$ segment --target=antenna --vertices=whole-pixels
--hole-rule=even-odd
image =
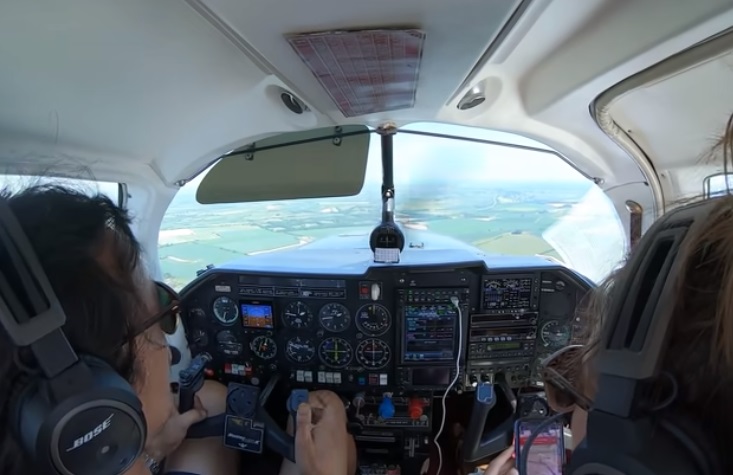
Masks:
[[[374,263],[400,263],[400,253],[404,247],[404,235],[397,225],[394,220],[395,202],[395,192],[393,170],[393,140],[397,130],[396,126],[391,124],[378,127],[377,132],[381,138],[382,170],[383,174],[381,191],[382,199],[382,221],[372,232],[370,236],[370,246],[374,254]]]

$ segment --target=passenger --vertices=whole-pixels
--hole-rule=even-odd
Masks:
[[[676,279],[676,299],[671,307],[672,316],[668,346],[660,369],[675,379],[678,393],[668,408],[700,422],[708,432],[715,451],[719,454],[723,473],[733,473],[733,454],[730,450],[730,442],[733,438],[733,413],[730,409],[730,402],[733,398],[733,198],[730,188],[699,228],[687,237],[677,257],[681,264],[678,275],[669,277]],[[572,412],[570,425],[573,438],[572,450],[585,438],[588,412],[597,389],[594,362],[604,322],[608,320],[609,302],[626,297],[620,294],[624,281],[633,277],[620,268],[593,292],[583,317],[589,324],[587,342],[584,346],[572,346],[559,351],[545,361],[544,380],[549,403],[556,412]],[[723,135],[709,153],[710,159],[722,162],[728,171],[733,163],[733,115],[731,115]],[[513,456],[515,448],[511,447],[495,458],[483,474],[488,475],[516,474]],[[659,394],[667,394],[668,381],[664,378],[659,383]]]
[[[4,191],[0,197],[7,200],[28,237],[67,316],[64,330],[75,351],[100,357],[131,382],[141,400],[148,427],[145,453],[127,473],[131,475],[150,474],[145,458],[166,459],[166,470],[211,475],[238,475],[239,453],[223,447],[220,437],[197,440],[182,440],[189,426],[225,410],[226,389],[218,383],[207,382],[196,398],[194,409],[182,414],[178,413],[169,385],[170,353],[164,334],[174,332],[177,321],[176,309],[169,303],[176,297],[168,287],[150,280],[141,261],[141,248],[131,232],[129,215],[104,196],[88,196],[83,193],[59,186],[36,186],[12,195]],[[341,402],[335,395],[320,392],[311,395],[310,405],[305,404],[299,409],[296,454],[301,475],[332,475],[346,473],[355,465],[355,456],[349,449],[353,442],[346,432],[345,413]],[[12,437],[9,418],[10,386],[22,375],[15,349],[0,331],[0,376],[6,389],[0,392],[0,474],[36,474],[32,463]],[[0,254],[0,269],[9,256]],[[283,465],[292,472],[294,465]]]

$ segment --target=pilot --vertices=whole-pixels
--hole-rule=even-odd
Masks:
[[[47,185],[28,188],[16,194],[3,193],[28,237],[67,316],[65,331],[76,351],[96,356],[106,361],[133,384],[142,403],[148,427],[145,453],[127,473],[134,475],[148,475],[153,462],[165,461],[167,473],[238,475],[239,454],[224,447],[219,437],[195,440],[183,440],[189,426],[225,410],[226,389],[218,383],[207,382],[197,396],[193,410],[181,414],[177,411],[169,385],[171,354],[164,335],[175,330],[177,315],[160,302],[170,301],[169,288],[151,281],[141,261],[141,249],[131,230],[128,214],[103,195],[92,196],[64,187]],[[316,392],[299,408],[296,441],[296,457],[301,475],[330,475],[355,472],[355,456],[352,439],[347,435],[344,408],[338,397],[330,393]],[[0,331],[0,375],[7,389],[0,392],[0,474],[35,474],[33,464],[12,437],[9,422],[10,387],[23,376],[18,362],[26,366],[33,364],[24,353],[18,352]],[[293,464],[284,464],[283,473],[295,473]],[[0,266],[9,257],[0,255]]]
[[[694,234],[689,236],[679,252],[680,272],[675,276],[679,291],[672,305],[672,320],[670,324],[669,346],[660,369],[676,381],[678,393],[667,408],[673,412],[701,422],[719,455],[723,473],[733,473],[733,453],[730,449],[730,442],[733,438],[733,413],[730,409],[730,402],[733,398],[733,196],[729,195],[720,199],[715,208]],[[632,277],[621,268],[593,291],[584,316],[588,323],[589,334],[586,345],[566,347],[545,360],[543,371],[548,402],[556,412],[571,412],[571,426],[574,449],[585,437],[588,410],[596,392],[593,360],[611,300],[625,298],[618,291],[624,287],[621,283]],[[512,447],[493,459],[484,475],[500,475],[515,473]],[[733,115],[725,133],[713,150],[714,154],[721,150],[725,161],[733,160]],[[661,377],[657,389],[663,404],[669,393],[669,382]]]

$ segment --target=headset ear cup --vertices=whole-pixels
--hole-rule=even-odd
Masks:
[[[50,382],[40,377],[34,378],[22,389],[14,409],[19,440],[31,459],[46,473],[83,475],[124,473],[140,455],[144,446],[147,429],[141,403],[131,385],[108,365],[97,358],[83,356],[78,363],[91,374],[91,384],[80,388],[61,401],[51,401]],[[68,381],[73,384],[73,378]]]

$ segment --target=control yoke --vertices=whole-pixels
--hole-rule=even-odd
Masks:
[[[463,448],[463,458],[465,463],[476,463],[500,452],[512,444],[513,430],[515,416],[516,398],[508,383],[502,375],[497,375],[497,381],[493,384],[485,382],[479,384],[476,389],[474,403],[468,427],[464,435]],[[484,430],[487,421],[491,416],[492,422],[488,425],[495,427],[484,434]]]
[[[265,446],[286,459],[295,462],[294,437],[286,433],[268,413],[265,406],[271,392],[278,380],[278,376],[274,375],[264,389],[249,385],[233,383],[228,384],[226,413],[211,417],[191,426],[188,431],[186,438],[191,439],[223,436],[224,445],[233,449],[251,453],[261,454]],[[182,389],[179,410],[183,412],[193,408],[193,388],[200,389],[202,384],[204,364],[194,359],[191,366],[180,373],[187,372]],[[287,403],[287,409],[295,422],[295,413],[300,402],[307,402],[307,391],[294,389]]]

